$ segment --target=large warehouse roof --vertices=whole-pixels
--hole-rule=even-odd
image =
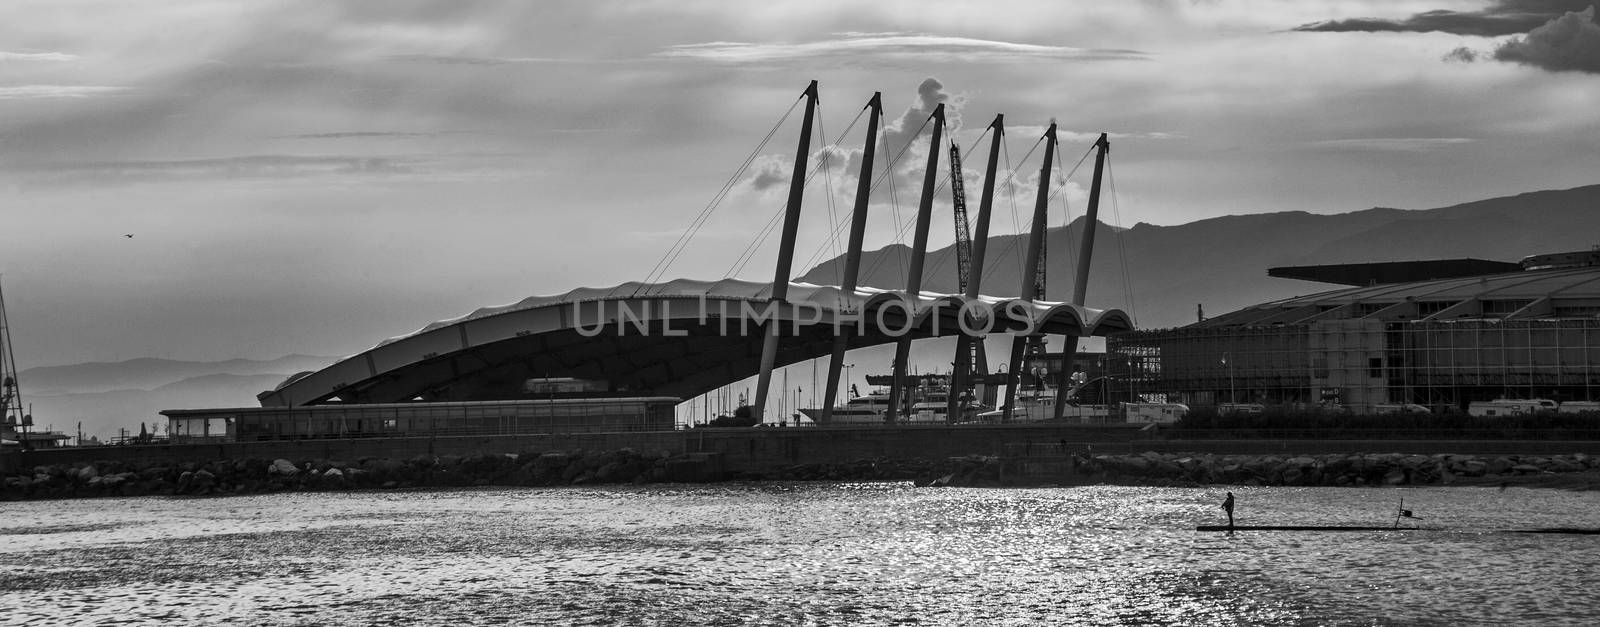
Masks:
[[[1438,321],[1458,319],[1593,318],[1600,314],[1600,265],[1577,265],[1466,277],[1369,286],[1301,296],[1260,304],[1196,323],[1189,328],[1261,326],[1303,324],[1326,319],[1372,318],[1388,321]]]

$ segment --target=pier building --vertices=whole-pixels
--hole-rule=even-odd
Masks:
[[[1179,328],[1140,331],[1108,338],[1109,361],[1120,365],[1134,394],[1198,406],[1257,405],[1302,409],[1321,407],[1378,414],[1384,406],[1416,404],[1436,412],[1464,412],[1471,402],[1505,398],[1541,398],[1563,403],[1600,400],[1600,250],[1528,256],[1518,264],[1469,260],[1352,264],[1271,269],[1270,275],[1356,286],[1255,305]]]

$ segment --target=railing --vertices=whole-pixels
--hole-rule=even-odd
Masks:
[[[601,424],[581,423],[561,423],[549,425],[540,425],[531,429],[504,428],[496,426],[450,427],[416,431],[383,430],[377,431],[355,431],[316,433],[277,433],[267,432],[243,433],[227,440],[239,442],[387,438],[470,437],[495,436],[530,436],[541,435],[663,431],[662,425],[646,423]]]
[[[1295,440],[1557,440],[1568,441],[1583,440],[1600,441],[1600,429],[1570,429],[1560,428],[1538,429],[1490,428],[1440,429],[1385,429],[1332,427],[1312,429],[1302,428],[1225,428],[1203,429],[1161,428],[1154,432],[1154,437],[1169,440],[1222,440],[1274,439]]]

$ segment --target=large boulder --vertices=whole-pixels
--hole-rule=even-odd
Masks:
[[[1504,474],[1510,471],[1515,464],[1509,459],[1505,457],[1498,457],[1487,462],[1486,474],[1495,475]]]
[[[287,459],[276,459],[268,467],[268,475],[294,476],[299,473],[299,468]]]

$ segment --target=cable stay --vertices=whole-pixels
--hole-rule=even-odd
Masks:
[[[900,218],[896,190],[892,176],[893,168],[915,142],[930,121],[931,116],[895,155],[887,163],[883,174],[878,175],[869,191],[875,191],[887,180],[890,184],[891,201],[894,209],[894,217],[897,243],[903,243],[905,232],[913,225],[907,224],[903,226]],[[839,232],[848,225],[852,216],[848,215],[835,221],[831,235],[836,238]],[[806,267],[814,267],[819,261],[826,247],[819,246],[808,259]],[[867,271],[863,276],[870,276],[884,260],[880,257]],[[887,152],[887,136],[883,137],[885,152]]]
[[[669,249],[646,276],[640,287],[659,279],[687,246],[689,242],[715,211],[754,161],[806,96],[802,94],[780,118],[728,179],[724,183],[707,204],[690,223]],[[615,290],[607,296],[614,295]]]
[[[1128,315],[1134,326],[1137,327],[1137,318],[1131,279],[1131,274],[1127,259],[1125,240],[1122,230],[1113,230],[1118,247],[1120,262],[1122,266],[1122,276]],[[1106,175],[1112,202],[1113,217],[1118,225],[1124,224],[1120,216],[1120,210],[1116,184],[1109,154],[1106,163]]]
[[[740,273],[759,251],[784,214],[785,207],[779,206],[773,216],[744,249],[722,278],[730,278]],[[858,113],[855,119],[846,128],[835,141],[822,147],[819,151],[822,155],[817,164],[809,169],[804,183],[807,187],[819,174],[828,171],[828,161],[832,159],[835,147],[844,139],[859,121],[862,114]],[[831,191],[829,195],[830,211],[833,211]],[[820,122],[820,106],[817,116]]]
[[[1071,171],[1066,174],[1064,180],[1070,180],[1070,178],[1081,166],[1094,149],[1091,145],[1091,147],[1078,162]],[[1017,243],[1022,238],[1018,237],[1013,237],[1008,243],[1006,247],[1001,251],[998,258],[1002,258],[1014,249]],[[983,279],[987,280],[990,275],[995,271],[996,266],[991,266],[985,270]],[[1012,203],[1012,216],[1015,225],[1018,220],[1013,196]],[[1062,188],[1052,192],[1052,199],[1062,194],[1064,190],[1064,184]],[[1019,274],[1022,271],[1021,262],[1019,258],[1018,265]],[[1012,170],[1008,176],[1015,177],[1015,170]],[[1069,247],[1072,245],[1069,242]],[[1028,154],[1031,155],[1032,151]]]

